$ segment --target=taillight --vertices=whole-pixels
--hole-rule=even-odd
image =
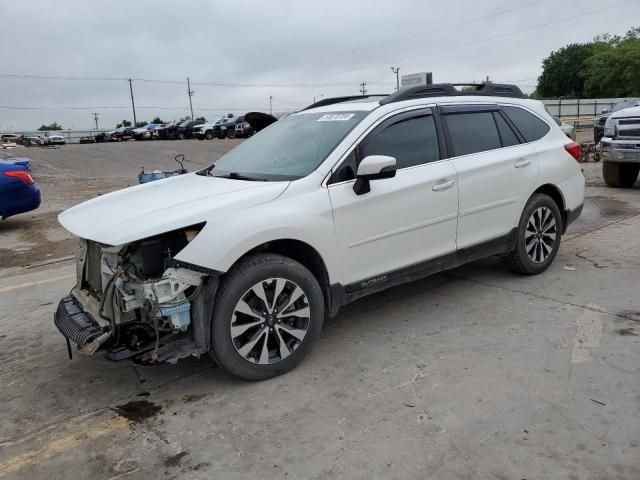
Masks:
[[[33,184],[34,182],[32,178],[28,172],[22,171],[6,171],[8,172],[4,172],[4,175],[11,177],[17,178],[29,185]]]
[[[565,150],[577,161],[579,162],[581,157],[581,147],[579,143],[575,142],[572,142],[565,145],[564,146]]]

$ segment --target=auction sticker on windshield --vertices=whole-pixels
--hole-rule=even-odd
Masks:
[[[319,118],[317,121],[347,121],[353,117],[355,115],[352,113],[338,113],[334,114],[326,114]]]

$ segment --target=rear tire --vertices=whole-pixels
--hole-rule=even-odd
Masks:
[[[563,221],[559,208],[552,198],[544,194],[534,194],[527,203],[523,211],[517,230],[514,250],[503,258],[508,269],[516,273],[530,275],[538,274],[546,270],[552,263],[559,248],[563,227]]]
[[[290,258],[275,254],[258,254],[247,257],[225,275],[217,292],[214,309],[212,331],[212,358],[231,374],[244,380],[264,380],[284,373],[296,367],[307,355],[320,334],[324,317],[324,303],[322,291],[316,279],[307,268]]]
[[[205,132],[205,135],[204,135],[207,140],[211,140],[215,137],[214,136],[213,132],[209,130],[210,131]]]
[[[640,165],[634,164],[605,161],[603,164],[603,177],[607,186],[615,188],[631,188],[636,181],[640,170]]]

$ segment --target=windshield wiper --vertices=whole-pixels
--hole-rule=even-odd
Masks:
[[[267,181],[266,179],[262,178],[248,176],[241,174],[237,172],[229,172],[228,174],[224,175],[210,175],[212,176],[221,178],[225,178],[237,180],[256,181]]]
[[[211,165],[203,170],[201,171],[203,172],[207,175],[205,176],[213,176],[211,173],[211,172],[215,167],[215,163]]]

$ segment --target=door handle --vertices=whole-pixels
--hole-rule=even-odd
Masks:
[[[521,168],[529,165],[530,164],[530,160],[528,159],[519,159],[519,160],[515,162],[514,167],[517,168]]]
[[[437,184],[432,187],[432,190],[436,192],[439,191],[443,191],[448,189],[455,185],[455,181],[451,180],[448,181],[446,181]]]

